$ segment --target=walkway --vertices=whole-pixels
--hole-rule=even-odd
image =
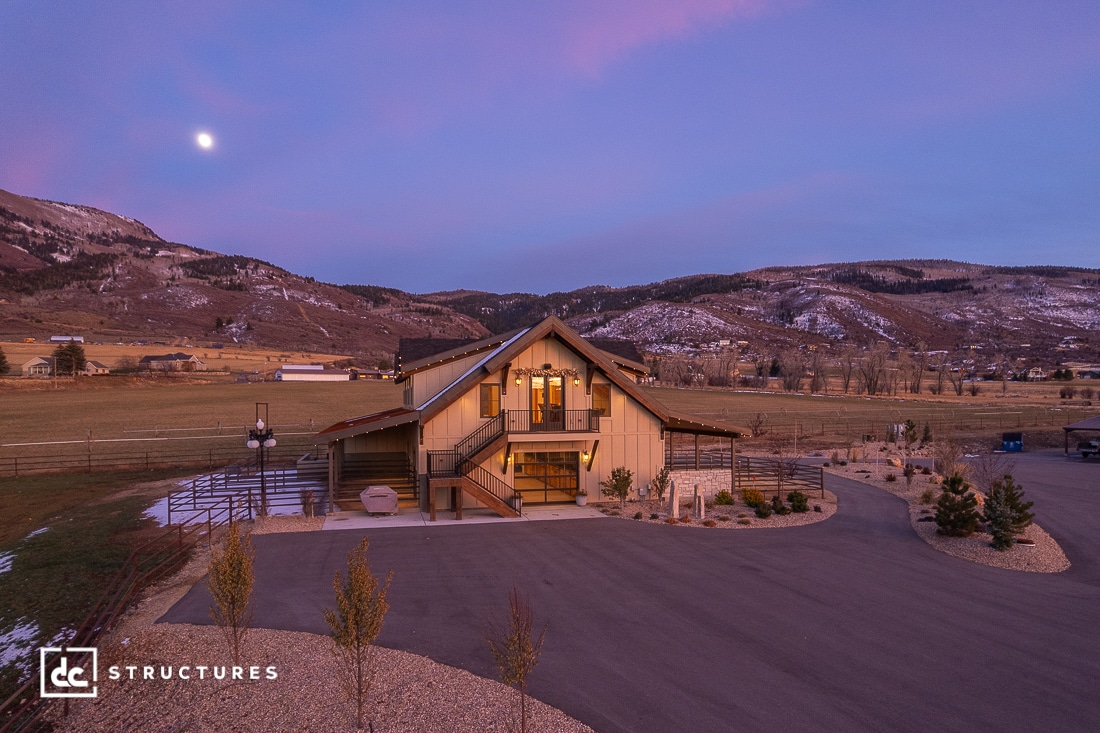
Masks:
[[[593,506],[568,505],[524,505],[521,517],[502,517],[489,509],[464,507],[462,520],[457,520],[453,511],[437,510],[435,522],[430,521],[428,512],[402,508],[396,515],[370,515],[362,511],[343,511],[325,517],[323,530],[372,530],[397,527],[429,527],[464,526],[472,524],[505,523],[517,523],[533,521],[550,521],[572,519],[609,518]]]
[[[1062,464],[1028,456],[1021,460],[1020,476],[1042,475],[1046,482],[1021,479],[1043,525],[1065,544],[1074,568],[1060,575],[1026,574],[981,566],[938,553],[915,536],[902,500],[852,481],[829,477],[827,486],[840,497],[839,514],[825,522],[796,529],[733,531],[642,524],[626,521],[513,523],[371,530],[370,563],[376,572],[395,570],[388,614],[380,642],[490,677],[496,673],[482,637],[487,617],[502,613],[512,583],[529,595],[538,619],[549,626],[543,657],[531,680],[531,693],[601,731],[975,731],[1100,731],[1100,635],[1097,631],[1100,584],[1095,572],[1095,523],[1100,514],[1100,489],[1061,485]],[[332,605],[331,578],[364,532],[350,531],[256,536],[256,625],[326,634],[321,610]],[[209,595],[201,582],[162,620],[209,624]],[[1067,468],[1070,485],[1100,478],[1100,464],[1088,475]]]

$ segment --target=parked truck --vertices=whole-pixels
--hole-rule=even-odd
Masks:
[[[1077,448],[1083,459],[1087,459],[1091,455],[1100,455],[1100,439],[1095,440],[1079,442]]]

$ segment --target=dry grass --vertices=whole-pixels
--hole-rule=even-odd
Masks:
[[[170,353],[180,351],[195,355],[207,363],[209,370],[221,370],[228,369],[235,372],[258,370],[263,371],[276,369],[284,363],[303,364],[328,362],[349,358],[347,355],[266,349],[229,343],[222,349],[214,349],[206,346],[192,347],[170,339],[162,344],[150,343],[146,346],[84,343],[84,350],[87,358],[114,368],[122,359],[132,359],[136,362],[143,356]],[[14,373],[18,373],[20,366],[36,356],[49,357],[56,345],[41,341],[29,344],[19,341],[0,344]]]

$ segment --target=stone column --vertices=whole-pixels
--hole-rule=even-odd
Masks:
[[[679,500],[676,481],[672,480],[669,487],[669,516],[676,518],[679,516]]]
[[[698,484],[694,485],[693,506],[693,517],[698,520],[702,520],[705,519],[705,504],[704,497]]]

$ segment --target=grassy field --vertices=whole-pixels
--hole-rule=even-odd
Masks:
[[[235,372],[271,371],[286,363],[295,364],[324,363],[349,358],[347,355],[273,350],[229,343],[222,349],[171,344],[151,344],[143,346],[87,343],[83,345],[86,358],[115,368],[124,358],[136,362],[145,355],[157,355],[182,351],[196,356],[206,362],[210,370],[227,370]],[[18,374],[21,365],[34,357],[48,357],[56,346],[47,342],[27,343],[20,342],[0,343],[13,373]]]
[[[397,406],[401,399],[401,389],[389,382],[366,380],[330,383],[193,383],[179,380],[107,381],[90,378],[59,383],[59,389],[3,391],[0,395],[0,407],[4,416],[4,433],[0,441],[0,470],[5,470],[17,456],[29,466],[37,456],[73,456],[150,453],[154,456],[212,452],[217,459],[244,460],[251,454],[244,446],[247,427],[255,424],[256,403],[268,403],[269,423],[275,428],[279,455],[288,456],[307,449],[315,432],[337,421]]]
[[[279,443],[275,458],[291,459],[310,449],[312,434],[340,420],[398,406],[401,400],[401,388],[389,382],[366,380],[331,383],[215,383],[185,379],[125,380],[86,378],[41,384],[39,389],[5,389],[5,383],[30,380],[0,380],[0,406],[4,419],[4,432],[0,437],[0,475],[13,475],[17,458],[23,470],[33,469],[36,460],[62,456],[71,461],[70,470],[88,469],[112,456],[132,456],[134,466],[148,455],[148,465],[221,465],[250,458],[244,444],[247,427],[255,423],[256,403],[268,403],[269,417]],[[750,428],[757,422],[770,431],[795,431],[830,444],[885,433],[885,426],[912,420],[922,427],[927,422],[935,435],[947,431],[965,435],[995,436],[999,431],[1058,430],[1060,426],[1098,412],[1097,408],[1050,398],[1048,385],[1011,385],[1008,398],[995,390],[976,396],[905,399],[846,396],[819,396],[745,391],[644,388],[674,410]],[[184,460],[205,455],[209,460]]]
[[[1100,412],[1098,408],[1046,398],[1045,392],[1037,392],[1029,398],[1001,398],[998,393],[977,396],[905,399],[880,397],[830,396],[658,388],[646,388],[652,395],[672,409],[749,428],[758,420],[769,430],[796,431],[801,435],[822,437],[829,443],[858,439],[867,434],[885,436],[885,425],[902,423],[911,419],[921,428],[927,422],[934,434],[955,433],[962,437],[993,436],[1002,431],[1050,430]]]

